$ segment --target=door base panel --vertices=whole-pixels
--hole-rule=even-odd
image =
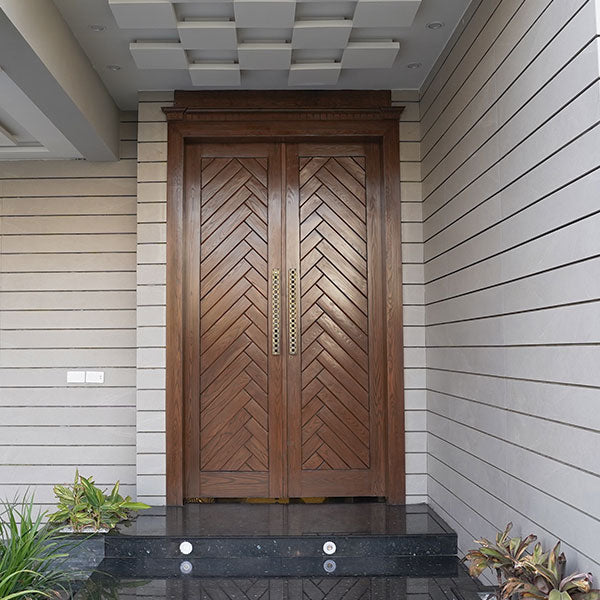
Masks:
[[[283,505],[291,504],[348,504],[371,503],[385,503],[386,499],[382,497],[315,497],[293,498],[273,498],[251,497],[229,498],[218,498],[204,497],[202,498],[184,498],[184,504],[285,504]]]
[[[211,497],[211,493],[217,492],[214,496],[235,498],[244,497],[267,497],[269,489],[268,484],[268,473],[242,473],[236,472],[228,476],[228,473],[222,472],[217,473],[200,473],[200,482],[201,488],[206,497]]]

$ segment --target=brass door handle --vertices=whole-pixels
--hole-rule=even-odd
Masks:
[[[281,327],[281,292],[280,269],[273,269],[271,279],[272,307],[272,355],[280,355]]]
[[[298,292],[297,287],[298,285],[297,278],[298,280],[297,269],[293,268],[289,269],[288,278],[288,314],[289,336],[289,355],[297,355],[298,329]]]

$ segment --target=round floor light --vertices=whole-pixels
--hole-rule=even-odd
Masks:
[[[193,551],[193,545],[188,541],[182,541],[179,547],[181,554],[188,555]]]
[[[323,548],[323,552],[328,555],[332,555],[336,552],[337,548],[335,543],[332,541],[328,541],[324,543]]]

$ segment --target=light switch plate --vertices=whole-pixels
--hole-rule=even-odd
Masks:
[[[86,375],[84,371],[67,371],[67,383],[85,383]]]
[[[104,372],[100,371],[86,371],[85,375],[85,379],[86,383],[95,383],[100,384],[104,383]]]

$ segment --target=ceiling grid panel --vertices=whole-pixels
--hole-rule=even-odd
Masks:
[[[399,30],[411,27],[422,0],[223,0],[219,2],[203,0],[109,0],[109,5],[119,28],[134,31],[136,39],[130,43],[129,48],[138,70],[183,70],[188,72],[192,87],[239,87],[251,72],[284,72],[289,86],[331,86],[336,84],[344,71],[354,69],[392,69],[400,54],[402,46],[398,35],[390,35],[390,29]]]

